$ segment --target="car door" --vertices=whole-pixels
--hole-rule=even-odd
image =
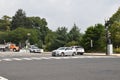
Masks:
[[[68,46],[65,50],[64,54],[67,55],[68,55],[69,51],[69,47]]]
[[[71,47],[70,47],[66,49],[66,55],[72,55],[73,52]]]

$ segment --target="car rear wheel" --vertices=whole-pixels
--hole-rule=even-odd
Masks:
[[[73,56],[77,55],[76,54],[75,51],[72,55]]]
[[[61,56],[65,56],[65,55],[62,51]]]
[[[16,52],[16,49],[14,47],[13,51]]]

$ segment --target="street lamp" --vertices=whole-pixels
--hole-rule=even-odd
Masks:
[[[110,21],[108,19],[106,22],[105,20],[105,24],[106,34],[106,55],[108,55],[113,54],[113,46],[111,40],[111,33],[109,31]]]
[[[29,33],[27,33],[27,38],[26,43],[26,47],[27,49],[30,44],[29,39],[29,38],[31,34]]]

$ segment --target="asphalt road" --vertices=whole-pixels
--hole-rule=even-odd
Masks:
[[[61,59],[57,58],[59,59],[47,59],[35,60],[31,60],[13,61],[1,61],[0,64],[0,76],[7,78],[9,80],[120,80],[120,58],[75,58],[65,59]]]

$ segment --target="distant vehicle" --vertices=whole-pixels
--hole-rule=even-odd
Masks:
[[[76,49],[76,54],[79,55],[83,55],[85,52],[84,48],[80,46],[72,46],[72,48]]]
[[[0,47],[0,51],[10,51],[11,50],[15,52],[20,51],[20,48],[14,44],[13,43],[9,43],[7,44],[1,44]]]
[[[75,49],[71,47],[61,47],[53,51],[52,52],[52,56],[66,56],[70,55],[75,56],[76,53],[76,49]]]
[[[39,53],[43,52],[43,49],[41,49],[34,45],[31,45],[29,49],[31,53]]]
[[[14,44],[10,44],[9,49],[11,49],[15,52],[21,51],[20,50],[20,48]]]
[[[4,52],[5,50],[6,52],[6,48],[9,46],[2,44],[0,44],[0,51]]]

